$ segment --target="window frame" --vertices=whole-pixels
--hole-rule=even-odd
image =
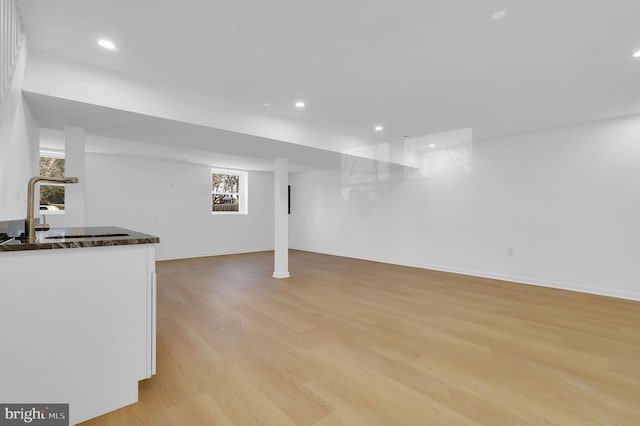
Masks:
[[[210,195],[209,202],[211,211],[210,212],[212,216],[225,215],[248,215],[248,171],[227,169],[223,169],[215,167],[211,167],[210,171],[209,180]],[[213,202],[213,197],[214,191],[212,177],[215,174],[230,175],[238,176],[238,193],[228,193],[231,194],[237,194],[239,202],[239,211],[214,211],[212,206]],[[218,192],[214,192],[218,194],[223,194]]]
[[[43,186],[53,186],[55,187],[60,186],[65,187],[65,183],[45,182],[39,182],[38,185],[38,209],[40,215],[64,215],[66,211],[66,190],[65,193],[65,198],[64,209],[60,210],[41,210],[40,207],[43,204],[40,204],[40,191]],[[59,159],[65,160],[65,176],[66,174],[66,160],[64,151],[60,151],[47,149],[48,150],[39,150],[39,163],[42,158],[46,158]],[[40,175],[40,169],[38,174]]]

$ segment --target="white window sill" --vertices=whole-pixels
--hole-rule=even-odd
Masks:
[[[226,212],[222,211],[220,212],[211,212],[212,217],[213,216],[224,215],[246,215],[249,213],[239,212]]]

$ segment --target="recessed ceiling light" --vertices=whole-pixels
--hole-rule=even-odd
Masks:
[[[295,103],[295,105],[297,108],[301,108],[305,107],[305,103],[301,101],[299,101]]]
[[[633,55],[634,58],[640,58],[640,50],[636,51]]]
[[[432,143],[428,145],[429,148],[433,148],[437,145],[433,143]]]
[[[269,103],[264,103],[263,105],[266,107],[270,107],[272,105]]]
[[[379,125],[375,126],[374,130],[378,132],[379,132],[383,130],[383,126]]]
[[[502,10],[496,12],[492,15],[492,19],[495,20],[499,20],[505,17],[507,13],[506,11]]]
[[[105,39],[99,39],[97,43],[102,47],[109,50],[116,50],[116,46],[112,41]]]

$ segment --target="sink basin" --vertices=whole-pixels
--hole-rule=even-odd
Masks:
[[[129,234],[123,233],[117,233],[113,234],[103,234],[81,235],[60,235],[54,236],[44,237],[45,240],[54,239],[76,239],[97,238],[120,237],[130,236]]]

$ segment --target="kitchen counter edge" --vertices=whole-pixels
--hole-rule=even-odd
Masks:
[[[18,239],[13,241],[5,234],[0,234],[0,252],[7,252],[33,250],[41,250],[75,248],[111,246],[146,244],[155,244],[160,242],[159,237],[154,236],[118,227],[108,226],[100,227],[81,227],[53,228],[49,231],[37,232],[36,241],[32,243],[28,243]],[[98,237],[80,238],[72,238],[81,235],[98,235]],[[128,235],[110,236],[112,234],[126,234]],[[51,237],[56,237],[52,239],[47,239]]]

